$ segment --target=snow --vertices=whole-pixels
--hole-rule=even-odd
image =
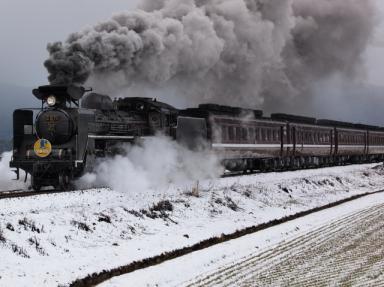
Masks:
[[[127,281],[132,286],[190,286],[194,283],[199,286],[204,286],[204,281],[200,282],[206,277],[216,272],[218,277],[220,273],[231,272],[235,271],[237,276],[244,280],[241,270],[236,270],[237,266],[264,253],[275,249],[282,243],[289,243],[302,237],[307,234],[328,226],[336,221],[355,214],[360,211],[384,204],[384,194],[375,194],[358,200],[359,205],[354,202],[348,202],[334,208],[325,210],[252,234],[233,240],[202,250],[163,263],[158,265],[113,278],[99,285],[101,287],[118,287],[127,286]],[[282,254],[286,256],[296,247],[304,248],[305,241],[297,243],[298,246],[291,245],[292,250],[287,250]],[[343,229],[339,226],[335,225],[335,229]],[[272,259],[278,263],[280,259],[276,258]],[[222,286],[228,286],[226,283],[222,282]],[[355,217],[359,218],[361,217],[358,213]],[[336,236],[334,229],[332,237]],[[310,240],[307,244],[314,244]],[[256,267],[250,266],[251,269]],[[210,286],[216,285],[211,283]],[[256,261],[252,264],[256,265]]]
[[[127,192],[108,189],[96,189],[60,194],[50,194],[45,196],[0,200],[0,286],[50,286],[65,285],[88,274],[128,264],[134,261],[193,244],[210,237],[224,233],[230,233],[242,228],[255,225],[357,194],[378,190],[384,187],[384,170],[381,165],[369,164],[279,173],[270,173],[209,180],[199,182],[198,196],[194,196],[197,183],[170,185],[166,188],[158,189],[152,188],[142,192]],[[163,207],[156,208],[156,203],[165,202]]]
[[[0,191],[5,190],[10,190],[21,189],[26,188],[26,184],[24,182],[20,181],[13,181],[15,180],[12,180],[16,178],[16,174],[9,168],[9,163],[11,159],[13,153],[9,152],[4,152],[6,153],[0,154]]]

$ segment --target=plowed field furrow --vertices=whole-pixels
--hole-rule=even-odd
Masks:
[[[263,282],[263,285],[270,284],[273,282],[279,286],[289,285],[302,286],[306,286],[308,281],[311,281],[313,274],[319,274],[326,273],[330,282],[334,281],[346,286],[350,286],[354,278],[359,278],[368,271],[366,266],[373,266],[383,258],[382,254],[376,255],[376,246],[362,244],[359,246],[361,239],[371,241],[370,233],[373,232],[376,234],[381,230],[383,226],[381,226],[376,229],[367,232],[361,231],[361,237],[352,236],[348,240],[348,246],[343,246],[346,248],[340,248],[339,243],[343,241],[349,234],[342,233],[325,244],[319,243],[318,248],[309,248],[298,255],[301,257],[295,256],[289,257],[288,260],[280,262],[278,266],[272,267],[270,271],[265,273],[266,280],[261,280],[261,276],[256,276],[252,275],[251,282]],[[372,218],[374,220],[382,220],[384,217]],[[280,274],[287,274],[286,278],[281,278]],[[356,259],[350,261],[346,260],[347,258]],[[313,258],[309,263],[308,258]],[[361,248],[356,250],[357,245]],[[369,254],[366,257],[363,253]],[[323,283],[322,285],[326,283],[319,280],[317,280]],[[292,271],[292,266],[296,267]]]
[[[256,261],[261,262],[265,262],[270,263],[267,265],[273,264],[273,260],[268,259],[281,260],[277,257],[281,254],[286,255],[286,251],[290,251],[291,256],[295,251],[300,253],[300,244],[297,243],[302,242],[303,238],[299,237],[297,238],[286,242],[282,242],[278,245],[263,252],[258,252],[257,255],[252,255],[242,260],[241,263],[235,263],[236,267],[233,269],[234,265],[230,265],[221,269],[216,272],[211,274],[206,277],[201,277],[205,279],[202,285],[209,284],[211,280],[216,281],[214,278],[217,274],[221,278],[223,278],[223,273],[230,277],[232,277],[230,270],[234,273],[237,273],[240,268],[248,269],[250,265],[251,267]],[[307,241],[314,240],[319,241],[319,235],[327,231],[331,237],[332,233],[330,232],[337,232],[337,230],[343,228],[348,228],[345,226],[352,224],[360,218],[372,216],[370,215],[375,211],[371,210],[363,210],[355,214],[350,215],[335,221],[327,225],[309,232],[305,236]],[[198,283],[200,281],[196,281],[192,284]],[[268,268],[268,266],[264,266],[264,268]],[[260,269],[263,266],[259,266]]]
[[[263,252],[251,255],[238,262],[226,266],[212,273],[197,277],[191,282],[186,283],[187,286],[355,286],[361,284],[365,286],[384,286],[382,282],[384,275],[384,205],[380,204],[354,213],[316,229],[292,240],[280,243]]]
[[[241,263],[236,263],[236,268],[247,268],[251,265],[256,261],[262,261],[266,262],[271,263],[268,259],[280,260],[276,258],[280,254],[285,254],[288,249],[292,255],[297,248],[297,252],[300,252],[300,245],[297,243],[303,240],[301,237],[296,237],[298,238],[288,241],[284,241],[275,247],[271,248],[264,252],[260,252],[256,255],[252,255],[241,261]],[[345,217],[321,228],[318,228],[306,234],[307,241],[314,240],[318,240],[318,235],[325,231],[329,232],[334,230],[329,227],[335,227],[336,231],[332,231],[336,233],[338,228],[340,229],[347,224],[353,224],[353,220],[357,220],[355,214]],[[374,211],[362,210],[359,214],[360,217],[369,216]],[[216,274],[220,274],[220,278],[223,271],[234,267],[231,265],[222,269],[209,276],[213,276]],[[232,271],[237,273],[237,269]],[[268,266],[264,266],[264,268],[268,268]],[[261,268],[261,266],[258,267]]]
[[[336,233],[335,232],[322,234],[322,237],[313,245],[304,238],[302,242],[299,243],[300,252],[296,253],[290,252],[285,253],[283,258],[276,258],[272,264],[268,264],[268,269],[264,268],[258,268],[257,273],[259,274],[257,282],[261,282],[265,285],[272,284],[274,278],[278,278],[277,274],[292,274],[292,276],[288,276],[281,282],[277,279],[278,286],[284,286],[287,281],[289,285],[293,285],[296,278],[300,279],[312,274],[312,273],[318,269],[322,270],[327,269],[331,266],[339,274],[339,269],[334,267],[339,265],[328,264],[324,260],[327,256],[333,260],[337,257],[343,247],[351,248],[351,246],[356,246],[352,231],[347,225],[345,228]],[[241,275],[244,281],[249,275],[254,277],[255,269],[250,267],[248,271]],[[297,271],[296,273],[291,271],[293,265]],[[349,245],[345,246],[346,237],[348,239]],[[311,264],[308,264],[308,258],[311,258]],[[377,220],[373,216],[370,220]],[[235,275],[233,279],[239,280]],[[366,238],[366,233],[361,235]],[[352,224],[347,224],[353,227],[353,222]],[[328,275],[332,278],[332,273]],[[228,284],[232,284],[231,280]],[[300,281],[298,285],[302,285]],[[255,283],[255,278],[252,279]]]

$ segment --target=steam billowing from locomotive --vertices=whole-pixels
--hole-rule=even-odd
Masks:
[[[180,145],[176,142],[162,135],[158,135],[143,142],[143,145],[128,145],[124,146],[125,155],[117,155],[112,158],[102,160],[92,173],[86,173],[76,184],[82,188],[88,188],[96,186],[108,186],[118,191],[125,192],[138,193],[145,192],[151,189],[156,189],[164,192],[169,188],[170,184],[183,184],[190,185],[192,181],[216,178],[223,172],[219,159],[215,154],[208,151],[192,151]]]
[[[49,72],[49,82],[56,84],[82,84],[88,81],[97,88],[104,87],[104,91],[112,94],[118,90],[130,87],[172,88],[177,90],[177,94],[187,98],[189,103],[214,102],[222,104],[256,106],[276,110],[276,105],[288,105],[298,99],[302,104],[310,100],[302,95],[308,95],[310,84],[336,74],[353,78],[359,75],[361,68],[361,57],[372,34],[374,23],[374,8],[371,0],[172,0],[142,0],[139,10],[117,14],[110,20],[70,35],[67,41],[49,44],[48,48],[50,55],[44,64]]]

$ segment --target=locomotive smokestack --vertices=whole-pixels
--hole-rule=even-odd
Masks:
[[[63,43],[59,42],[48,45],[49,57],[45,62],[51,84],[79,84],[94,79],[106,86],[106,79],[113,79],[113,86],[171,86],[177,89],[178,94],[183,94],[193,102],[209,101],[224,104],[267,106],[282,104],[298,96],[308,94],[309,83],[323,79],[336,73],[352,78],[359,74],[362,54],[372,34],[374,23],[374,8],[371,0],[285,0],[275,1],[253,0],[238,0],[208,1],[194,0],[187,1],[171,0],[156,1],[142,0],[141,10],[122,13],[93,27],[73,34]]]

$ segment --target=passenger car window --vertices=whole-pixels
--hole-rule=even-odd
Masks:
[[[257,128],[255,130],[255,137],[256,141],[259,141],[260,139],[260,130],[261,129]]]
[[[248,132],[250,141],[253,143],[255,139],[254,129],[252,128],[248,128]]]
[[[242,139],[243,141],[247,141],[248,139],[248,130],[246,128],[242,128]]]
[[[241,128],[240,127],[236,127],[236,132],[235,139],[237,140],[241,140],[242,136],[241,138]]]
[[[228,138],[227,132],[228,130],[227,126],[222,126],[221,129],[221,133],[222,141],[226,141]]]
[[[228,132],[229,140],[232,141],[234,140],[234,127],[230,126],[228,128]]]

